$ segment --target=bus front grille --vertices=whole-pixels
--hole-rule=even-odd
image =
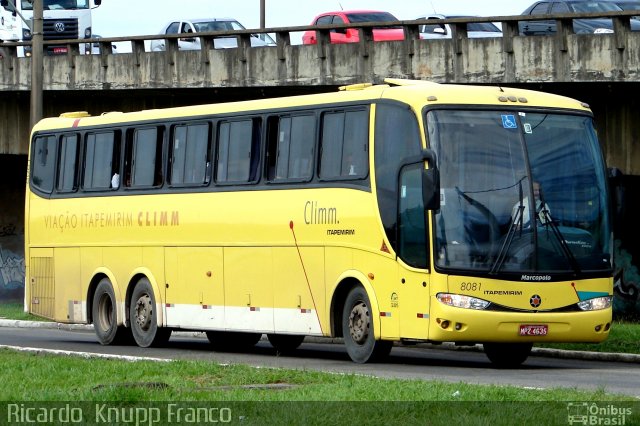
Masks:
[[[74,18],[69,19],[45,19],[43,23],[43,28],[44,40],[55,40],[78,39],[79,37],[78,19]]]

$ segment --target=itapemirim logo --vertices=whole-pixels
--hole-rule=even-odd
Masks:
[[[609,403],[568,402],[567,406],[568,414],[568,424],[572,425],[576,424],[587,425],[626,425],[632,413],[631,407],[622,407],[618,405]]]

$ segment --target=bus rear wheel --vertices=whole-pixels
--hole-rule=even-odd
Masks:
[[[375,340],[374,333],[374,325],[371,316],[370,302],[365,290],[359,286],[352,289],[346,298],[342,316],[342,329],[345,345],[350,358],[357,363],[363,363],[380,360],[387,357],[394,343],[390,341]]]
[[[129,310],[132,334],[138,346],[142,347],[159,346],[164,344],[169,340],[171,333],[171,329],[167,328],[158,327],[157,307],[155,297],[151,285],[147,279],[143,277],[135,286],[133,291]]]
[[[92,307],[92,318],[97,338],[101,345],[120,344],[127,344],[132,341],[131,330],[123,326],[117,326],[117,303],[114,291],[109,278],[103,278],[99,283],[93,296]]]
[[[302,343],[305,337],[304,335],[295,335],[273,334],[268,334],[267,337],[272,346],[276,349],[278,353],[288,353],[293,351],[299,347]]]
[[[484,343],[483,346],[485,354],[494,365],[499,368],[515,368],[521,365],[528,357],[531,351],[533,344],[531,343]]]
[[[209,341],[214,349],[218,351],[239,351],[249,349],[256,345],[263,335],[259,333],[230,332],[222,331],[207,331],[206,334]]]

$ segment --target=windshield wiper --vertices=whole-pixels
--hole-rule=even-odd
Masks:
[[[519,201],[516,213],[510,225],[506,236],[489,273],[492,274],[497,274],[502,267],[506,259],[507,254],[511,246],[514,237],[518,229],[522,233],[524,209],[524,200],[522,186],[522,179],[518,180],[519,188]]]
[[[549,211],[546,206],[542,193],[540,193],[540,198],[542,209],[540,212],[545,220],[544,221],[543,225],[551,228],[553,234],[557,240],[560,245],[561,250],[563,254],[568,261],[571,267],[576,275],[580,273],[581,269],[576,259],[563,236],[562,235],[557,225],[552,218]]]

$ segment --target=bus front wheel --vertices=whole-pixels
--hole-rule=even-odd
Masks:
[[[531,351],[533,344],[531,343],[484,343],[483,346],[485,354],[494,365],[499,368],[515,368],[521,365],[528,357]]]
[[[130,318],[132,334],[138,346],[142,347],[159,346],[164,344],[169,340],[171,333],[171,329],[167,328],[158,327],[157,307],[153,290],[148,280],[144,278],[137,283],[133,291],[130,306]]]
[[[342,329],[345,345],[350,358],[357,363],[364,363],[379,360],[385,358],[391,350],[393,342],[389,341],[375,340],[373,320],[371,316],[370,302],[365,290],[361,287],[355,287],[349,293],[345,301],[342,317]]]
[[[111,283],[108,278],[104,278],[99,282],[93,297],[92,308],[92,318],[96,335],[101,345],[120,344],[126,344],[132,341],[131,330],[123,326],[117,326],[117,304],[115,294]]]

